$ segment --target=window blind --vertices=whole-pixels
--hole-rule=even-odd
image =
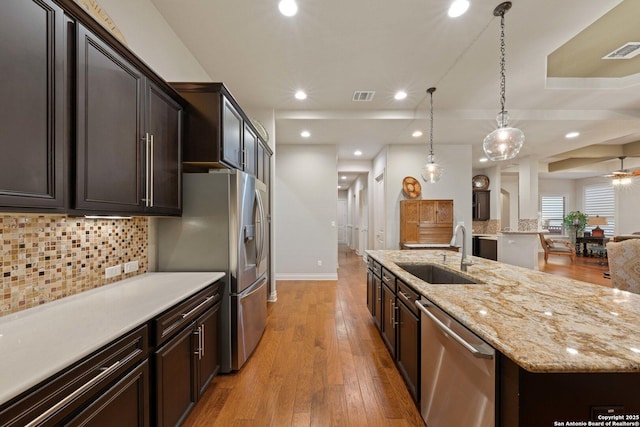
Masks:
[[[563,219],[565,215],[565,196],[545,195],[540,196],[540,207],[541,217],[551,233],[556,233],[560,234],[562,231],[563,223]]]
[[[614,236],[615,230],[615,193],[612,185],[601,184],[599,185],[592,185],[584,187],[584,202],[585,208],[584,212],[590,217],[598,215],[598,216],[607,218],[607,225],[599,226],[604,230],[605,236],[610,237]],[[589,231],[596,227],[587,227],[586,230]]]

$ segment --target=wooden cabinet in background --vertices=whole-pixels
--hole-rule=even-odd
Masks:
[[[24,0],[3,2],[0,17],[0,74],[2,78],[0,85],[0,143],[2,150],[0,157],[0,206],[15,208],[33,208],[48,209],[63,208],[67,175],[65,167],[67,145],[64,134],[65,104],[65,55],[63,11],[50,0]]]
[[[453,200],[402,200],[400,203],[400,246],[406,243],[441,244],[448,244],[451,239],[453,231]]]
[[[486,221],[490,219],[490,190],[473,190],[472,209],[472,219],[479,221]]]

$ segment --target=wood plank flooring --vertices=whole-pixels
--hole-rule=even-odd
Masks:
[[[339,281],[278,281],[278,302],[269,306],[267,329],[255,353],[239,373],[218,376],[185,422],[185,426],[394,426],[424,426],[417,407],[413,402],[384,345],[366,307],[366,264],[345,246],[339,250]],[[541,257],[539,270],[609,286],[610,281],[601,276],[609,267],[600,265],[597,258],[578,258],[573,264],[565,257],[555,257],[546,264]]]

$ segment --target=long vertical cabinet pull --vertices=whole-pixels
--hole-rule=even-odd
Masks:
[[[201,347],[200,345],[201,353],[201,358],[205,356],[205,345],[206,347],[205,338],[206,340],[205,333],[205,325],[204,322],[201,326]]]
[[[198,347],[194,352],[195,355],[197,355],[199,360],[200,360],[202,356],[201,354],[202,342],[202,338],[201,327],[199,326],[196,331],[192,333],[197,336],[198,342]]]
[[[150,188],[150,198],[149,207],[154,207],[154,165],[155,161],[154,154],[154,135],[150,133],[150,171],[148,180],[151,182],[149,184]]]
[[[150,193],[149,173],[150,161],[150,136],[148,132],[144,135],[145,147],[145,196],[144,200],[145,204],[145,207],[149,207]]]

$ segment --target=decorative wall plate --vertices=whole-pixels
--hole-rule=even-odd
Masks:
[[[477,175],[472,178],[472,184],[473,190],[486,190],[489,186],[490,182],[488,177],[485,175]]]
[[[403,186],[403,192],[408,198],[413,199],[419,197],[421,194],[421,185],[418,180],[410,176],[408,176],[403,179],[402,188]]]

